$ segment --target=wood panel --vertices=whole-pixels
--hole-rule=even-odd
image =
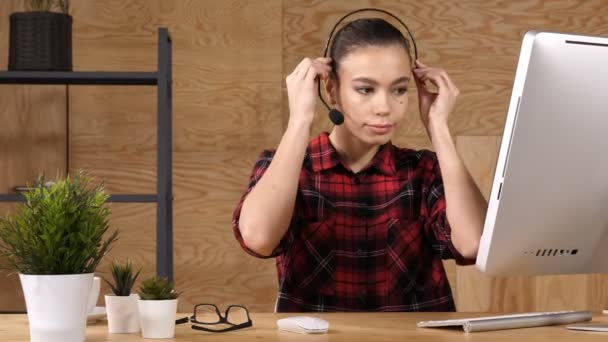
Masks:
[[[36,86],[14,85],[0,85],[0,122],[2,122],[2,133],[0,137],[0,162],[3,167],[0,180],[0,189],[2,193],[13,192],[15,186],[33,184],[39,174],[45,173],[47,179],[53,179],[64,174],[66,165],[66,122],[65,111],[66,105],[65,86]]]
[[[241,251],[232,234],[231,222],[232,212],[247,183],[254,161],[264,148],[273,147],[281,137],[281,1],[253,2],[229,1],[208,3],[196,13],[195,22],[208,36],[204,39],[194,39],[197,33],[190,39],[182,57],[184,66],[182,70],[184,86],[180,124],[183,132],[176,142],[178,149],[175,161],[175,186],[177,190],[175,221],[180,230],[175,233],[181,247],[175,253],[177,280],[188,294],[182,304],[187,306],[202,302],[213,302],[223,306],[244,302],[252,311],[271,311],[276,297],[276,273],[273,260],[258,260],[250,257]]]
[[[75,35],[75,65],[80,69],[152,70],[156,68],[156,26],[168,25],[173,41],[173,55],[174,218],[175,274],[178,291],[183,292],[179,310],[190,311],[192,304],[203,301],[225,305],[238,302],[247,304],[254,310],[271,311],[276,293],[276,274],[273,262],[250,259],[240,249],[233,238],[230,225],[232,210],[245,187],[253,163],[263,148],[273,146],[281,135],[281,3],[277,1],[256,2],[248,1],[117,1],[105,3],[74,2],[74,11],[80,18]],[[156,105],[155,88],[119,88],[107,89],[80,87],[70,97],[73,116],[71,134],[72,165],[91,169],[108,183],[110,189],[122,193],[155,191]],[[144,208],[147,215],[156,215],[153,207]]]
[[[103,180],[109,193],[116,194],[151,194],[156,192],[156,124],[157,120],[156,105],[156,87],[101,86],[70,86],[70,110],[69,129],[70,145],[70,170],[81,169],[88,170],[95,179]],[[155,210],[149,212],[154,216]]]
[[[416,36],[421,60],[446,69],[462,92],[456,110],[449,122],[459,150],[479,185],[488,193],[523,32],[535,28],[603,35],[608,24],[608,8],[603,1],[508,1],[504,0],[447,2],[438,0],[414,1],[358,0],[349,1],[257,0],[155,0],[109,1],[72,0],[72,14],[74,18],[74,70],[156,70],[157,26],[168,27],[173,38],[174,228],[176,286],[181,293],[180,311],[190,311],[192,303],[245,304],[254,311],[271,311],[274,306],[277,279],[273,260],[257,260],[244,253],[233,238],[230,224],[232,211],[245,186],[254,161],[262,149],[276,146],[286,126],[288,115],[284,79],[303,57],[318,57],[334,22],[349,10],[366,6],[381,7],[402,16]],[[154,87],[95,87],[71,86],[69,132],[70,169],[84,168],[105,181],[111,193],[150,193],[156,190],[156,91]],[[38,170],[65,165],[65,121],[61,121],[66,103],[64,87],[1,87],[0,92],[0,162],[6,166],[0,177],[0,189],[28,179]],[[461,268],[448,261],[444,264],[453,287],[459,311],[514,311],[583,307],[601,308],[606,301],[606,277],[597,275],[567,277],[494,279],[477,274],[472,268]],[[132,256],[150,275],[155,264],[155,210],[152,204],[114,204],[112,225],[122,230],[121,239],[99,270],[102,275],[111,259]],[[411,106],[394,140],[397,145],[419,148],[431,147],[417,116],[416,91],[410,91]],[[8,52],[8,14],[20,8],[21,0],[0,1],[0,47]],[[13,308],[10,299],[17,286],[0,278],[0,310]],[[312,134],[331,129],[325,110],[319,105]],[[45,125],[31,126],[40,118],[46,118]],[[0,54],[0,68],[6,64],[6,54]],[[16,117],[14,111],[26,113]]]

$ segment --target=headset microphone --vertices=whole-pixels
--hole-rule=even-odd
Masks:
[[[341,125],[344,121],[344,116],[339,110],[335,109],[331,109],[328,114],[331,121],[334,125]]]

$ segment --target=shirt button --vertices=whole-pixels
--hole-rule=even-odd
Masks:
[[[360,181],[358,176],[355,176],[354,179],[354,183],[356,184],[360,184]]]
[[[356,252],[356,255],[359,256],[363,256],[364,253],[362,249],[358,249]]]

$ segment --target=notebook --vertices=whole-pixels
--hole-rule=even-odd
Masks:
[[[490,316],[472,318],[426,321],[417,322],[417,327],[426,328],[439,328],[456,327],[461,326],[465,332],[475,332],[496,330],[522,328],[555,325],[576,323],[589,321],[593,318],[591,311],[577,311],[571,310],[569,311],[562,311],[540,312]]]

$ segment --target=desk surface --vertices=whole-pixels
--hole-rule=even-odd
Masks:
[[[562,326],[554,326],[471,333],[465,333],[461,330],[430,329],[416,328],[416,322],[423,320],[449,319],[481,316],[486,314],[455,313],[315,313],[310,315],[323,318],[329,321],[330,329],[327,334],[315,335],[307,335],[278,331],[276,327],[276,320],[283,317],[293,316],[293,314],[252,313],[253,327],[243,330],[224,333],[209,333],[191,329],[189,325],[177,325],[175,341],[291,341],[295,342],[304,341],[310,342],[329,341],[409,341],[413,340],[430,341],[527,341],[608,341],[608,333],[596,332],[572,331]],[[26,315],[0,315],[0,334],[2,341],[30,341]],[[106,320],[90,324],[87,328],[87,342],[106,341],[145,341],[140,334],[108,334]],[[593,322],[608,322],[608,315],[594,315]]]

